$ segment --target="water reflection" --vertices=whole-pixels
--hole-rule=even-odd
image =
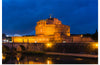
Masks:
[[[52,62],[52,58],[50,57],[48,57],[47,60],[47,64],[54,64]]]
[[[79,60],[80,61],[84,59],[80,58],[77,58],[74,60]]]
[[[52,61],[53,60],[47,60],[47,64],[53,64]]]
[[[5,60],[6,59],[6,55],[2,54],[2,59]]]
[[[6,64],[97,64],[98,63],[97,59],[90,59],[84,58],[86,59],[73,57],[68,56],[64,56],[52,55],[27,55],[19,53],[15,54],[17,55],[6,54],[2,54],[2,58],[3,62],[1,63]]]

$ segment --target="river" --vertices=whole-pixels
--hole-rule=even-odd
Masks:
[[[2,57],[2,64],[97,64],[98,63],[98,59],[89,58],[85,58],[77,57],[69,56],[55,55],[44,55],[46,54],[42,55],[27,55],[20,53],[15,54],[17,55],[5,54],[3,52]]]

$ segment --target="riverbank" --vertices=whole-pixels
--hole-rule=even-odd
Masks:
[[[33,51],[35,52],[31,51],[23,51],[19,52],[6,52],[7,54],[11,54],[16,55],[17,53],[21,53],[25,55],[40,55],[38,56],[42,55],[46,55],[44,54],[51,55],[57,55],[70,56],[78,57],[89,58],[98,58],[98,55],[86,54],[74,53],[63,53],[51,52],[41,52]]]
[[[98,55],[85,54],[81,54],[71,53],[62,53],[50,52],[46,52],[46,54],[55,55],[64,55],[71,56],[80,57],[93,58],[98,58]]]

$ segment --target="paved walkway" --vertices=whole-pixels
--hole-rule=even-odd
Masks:
[[[83,57],[94,58],[98,58],[98,55],[85,54],[81,54],[71,53],[62,53],[50,52],[46,52],[46,54],[59,55],[63,55],[72,56]]]

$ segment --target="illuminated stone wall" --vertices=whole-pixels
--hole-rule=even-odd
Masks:
[[[55,31],[55,25],[51,24],[53,25],[37,25],[35,29],[36,31],[36,35],[54,35]]]
[[[71,39],[72,37],[72,42],[76,43],[81,42],[96,42],[90,37],[81,37],[81,34],[80,36],[78,35],[76,36],[72,36]]]
[[[92,38],[88,37],[83,37],[82,40],[82,42],[95,42]]]
[[[51,44],[53,43],[49,44],[51,43],[47,44],[49,43],[44,44],[40,43],[36,44],[37,43],[25,44],[21,43],[17,44],[15,43],[13,44],[13,48],[18,49],[20,48],[21,49],[16,51],[18,51],[22,50],[23,51],[35,51],[39,52],[37,51],[50,52],[54,52],[67,53],[73,53],[71,52],[78,53],[82,53],[80,52],[84,53],[82,52],[86,53],[90,53],[88,54],[92,53],[96,53],[94,52],[98,53],[98,42],[90,42],[86,43],[59,43]],[[10,43],[6,44],[2,44],[3,46],[3,50],[5,48],[10,50],[6,51],[8,52],[12,50],[12,44]],[[21,47],[23,46],[25,49],[25,50]]]
[[[12,37],[12,41],[15,43],[47,43],[52,41],[53,36],[24,36],[22,37]]]
[[[65,34],[66,36],[70,36],[70,26],[64,25],[61,23],[62,22],[55,18],[50,18],[46,20],[41,20],[37,22],[37,26],[35,27],[36,35],[55,35],[57,33]]]
[[[36,36],[30,36],[16,37],[12,37],[12,41],[16,43],[46,43],[50,42],[55,43],[59,43],[63,42],[64,39],[65,41],[65,37],[62,36],[70,36],[70,26],[64,25],[61,23],[62,22],[55,18],[48,18],[50,19],[42,20],[38,21],[36,27],[35,28],[35,32]]]

